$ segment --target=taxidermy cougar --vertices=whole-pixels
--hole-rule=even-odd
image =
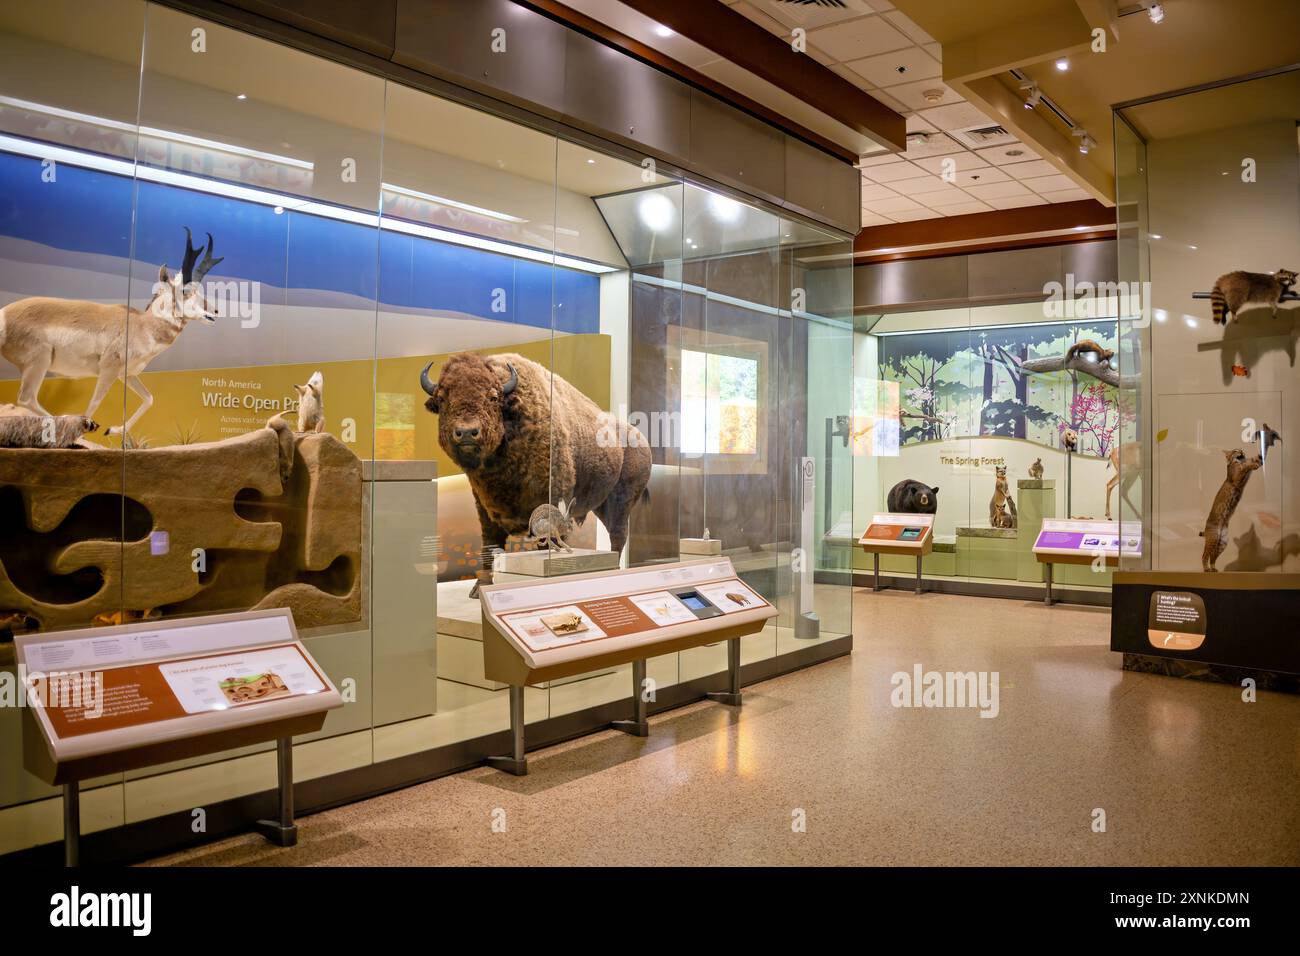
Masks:
[[[97,381],[84,417],[92,417],[114,382],[120,380],[143,400],[140,406],[123,426],[106,429],[106,435],[127,433],[154,402],[139,376],[155,357],[168,348],[192,319],[201,318],[209,324],[216,320],[200,286],[207,273],[225,257],[212,258],[213,239],[210,233],[202,262],[197,261],[201,250],[193,248],[190,230],[186,227],[187,245],[180,272],[172,277],[165,264],[160,267],[151,300],[144,309],[46,297],[24,298],[0,309],[0,354],[17,367],[22,375],[16,404],[41,416],[50,415],[38,402],[39,389],[48,372],[74,377],[97,375]]]
[[[315,371],[306,384],[293,386],[299,397],[296,431],[321,433],[324,428],[323,399],[323,377],[321,371]],[[286,411],[281,417],[290,414]]]
[[[1253,471],[1261,467],[1262,461],[1258,455],[1248,460],[1241,449],[1224,451],[1227,464],[1227,477],[1214,498],[1202,535],[1205,539],[1202,561],[1204,572],[1218,571],[1214,564],[1227,546],[1229,521],[1240,501],[1244,489]]]
[[[1003,466],[996,467],[995,490],[989,505],[990,526],[996,528],[1016,528],[1018,515],[1015,504],[1008,492],[1007,469]]]
[[[1276,318],[1279,304],[1283,295],[1292,290],[1297,281],[1297,272],[1280,268],[1273,275],[1238,271],[1231,272],[1220,277],[1215,283],[1211,291],[1212,313],[1215,324],[1226,324],[1230,319],[1235,320],[1241,309],[1248,304],[1271,306],[1272,316]]]

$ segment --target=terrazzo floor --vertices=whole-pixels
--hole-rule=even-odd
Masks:
[[[530,754],[530,776],[518,778],[481,768],[301,819],[300,845],[280,850],[251,834],[154,860],[152,865],[640,865],[749,864],[1300,865],[1300,698],[1260,691],[1257,702],[1245,703],[1238,687],[1124,672],[1108,646],[1109,610],[947,595],[857,591],[854,598],[855,648],[853,655],[747,688],[742,711],[702,702],[655,717],[647,740],[607,731]],[[988,720],[969,708],[895,708],[891,675],[918,665],[936,671],[997,671],[999,714]],[[1100,809],[1105,815],[1105,832],[1093,829]]]

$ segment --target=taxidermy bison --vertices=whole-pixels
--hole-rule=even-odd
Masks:
[[[643,434],[603,410],[566,380],[518,354],[484,356],[462,351],[449,357],[436,384],[428,378],[432,363],[421,372],[420,385],[429,396],[425,408],[439,416],[439,445],[464,470],[474,495],[485,548],[503,548],[508,534],[528,534],[530,517],[539,505],[570,501],[569,517],[580,526],[593,511],[608,529],[612,550],[621,551],[627,538],[631,509],[647,495],[653,455]]]
[[[936,514],[938,486],[931,487],[912,479],[905,479],[892,487],[887,496],[887,510],[892,513]]]

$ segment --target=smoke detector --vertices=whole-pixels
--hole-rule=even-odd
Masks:
[[[922,97],[927,104],[938,104],[942,102],[945,90],[938,88],[932,88],[922,91]]]

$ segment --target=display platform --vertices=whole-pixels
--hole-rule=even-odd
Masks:
[[[880,555],[901,555],[916,558],[916,593],[922,593],[922,565],[924,557],[932,552],[934,547],[933,526],[935,516],[923,514],[876,513],[858,542],[862,549],[873,556],[873,590],[880,591]]]
[[[1119,521],[1104,521],[1077,519],[1044,519],[1032,549],[1036,560],[1044,566],[1045,593],[1044,602],[1050,606],[1053,602],[1053,565],[1087,565],[1104,569],[1118,567],[1121,554],[1126,558],[1140,558],[1142,539],[1139,531],[1121,529]]]
[[[1120,571],[1114,576],[1110,650],[1123,653],[1125,669],[1236,683],[1245,675],[1254,678],[1258,687],[1300,691],[1300,574],[1255,572],[1192,572]]]
[[[223,751],[276,739],[281,779],[281,820],[258,827],[282,846],[297,842],[292,817],[292,737],[321,730],[327,711],[342,706],[342,696],[299,639],[290,610],[281,608],[193,618],[17,636],[15,643],[18,664],[24,672],[29,706],[24,710],[23,766],[44,781],[64,787],[66,860],[75,866],[79,823],[79,781]]]
[[[727,640],[729,690],[708,695],[726,704],[739,705],[740,638],[759,632],[778,610],[739,578],[729,558],[720,558],[527,582],[486,585],[480,589],[485,677],[509,684],[513,749],[510,757],[491,758],[489,764],[516,774],[527,773],[524,745],[523,686],[633,663],[633,718],[613,725],[638,737],[648,734],[644,693],[646,658]]]

